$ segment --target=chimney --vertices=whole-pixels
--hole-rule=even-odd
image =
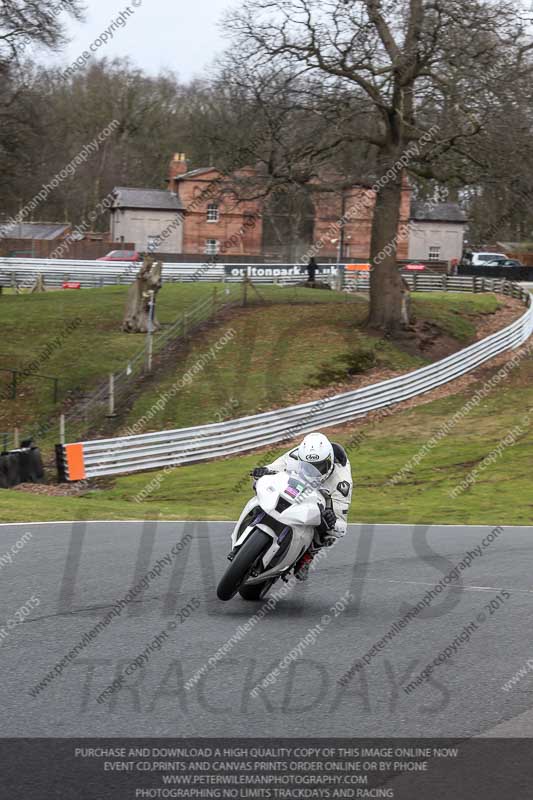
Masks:
[[[176,153],[170,163],[169,174],[169,178],[168,182],[170,191],[174,191],[174,179],[184,174],[188,171],[188,165],[185,153]]]

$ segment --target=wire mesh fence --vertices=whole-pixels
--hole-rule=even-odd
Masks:
[[[70,408],[64,415],[65,427],[86,428],[104,415],[113,416],[130,397],[133,386],[142,378],[150,374],[148,368],[148,352],[149,346],[147,333],[143,347],[119,370],[111,374],[91,392]],[[233,304],[233,301],[224,301],[214,291],[211,296],[205,297],[171,323],[153,334],[152,351],[153,356],[163,355],[169,347],[183,343],[187,337],[196,331],[209,320],[214,319],[219,312]]]

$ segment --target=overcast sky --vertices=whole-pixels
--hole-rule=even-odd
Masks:
[[[68,23],[68,30],[71,42],[60,56],[43,55],[43,60],[49,64],[71,64],[104,31],[124,12],[125,26],[116,29],[111,40],[99,48],[96,58],[129,56],[136,65],[153,74],[166,67],[177,72],[180,78],[187,79],[200,74],[208,67],[214,56],[221,52],[227,45],[217,24],[225,10],[235,6],[238,0],[86,0],[87,11],[85,23]],[[128,5],[133,13],[128,16]]]

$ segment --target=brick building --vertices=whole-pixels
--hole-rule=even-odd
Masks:
[[[176,194],[186,213],[183,237],[183,252],[189,254],[232,255],[261,256],[263,229],[261,210],[261,204],[256,201],[241,201],[236,195],[232,183],[219,171],[211,167],[189,170],[184,154],[176,154],[171,161],[168,182],[168,189]],[[239,181],[254,177],[254,170],[243,169],[234,173],[233,179]]]
[[[294,205],[284,203],[283,192],[279,192],[274,201],[242,200],[244,186],[250,195],[259,194],[260,176],[252,167],[239,170],[228,177],[212,166],[190,170],[184,153],[176,153],[171,161],[167,181],[168,191],[116,189],[117,201],[113,216],[117,224],[111,227],[127,241],[158,241],[164,223],[169,226],[168,214],[174,215],[178,229],[159,251],[195,256],[204,255],[257,257],[294,261],[302,257],[315,245],[318,259],[334,259],[341,253],[343,259],[365,260],[369,258],[374,202],[373,192],[358,186],[342,191],[328,191],[315,183],[305,195],[302,205],[295,214],[301,218],[300,227],[293,225]],[[410,209],[410,190],[407,180],[404,185],[400,224],[400,230],[408,224]],[[400,236],[397,257],[405,260],[408,255],[408,241]],[[339,232],[337,223],[348,211],[349,219]],[[119,232],[117,212],[121,223]]]
[[[315,242],[325,243],[320,252],[321,257],[336,258],[340,252],[343,259],[356,261],[368,259],[370,254],[371,234],[375,203],[375,193],[363,187],[356,186],[342,193],[332,192],[318,192],[315,197],[315,220],[313,237]],[[399,231],[404,230],[409,221],[410,214],[411,194],[409,186],[405,179],[403,189],[400,216]],[[400,234],[397,245],[397,257],[401,260],[408,258],[408,239]],[[335,222],[349,214],[348,220],[340,232],[335,232]]]
[[[239,201],[229,179],[213,168],[188,169],[185,154],[176,154],[171,161],[168,188],[176,194],[185,210],[183,252],[189,254],[209,254],[277,257],[282,254],[280,246],[265,237],[271,207],[260,200]],[[309,195],[311,210],[306,211],[311,223],[303,226],[304,235],[298,238],[296,250],[291,256],[295,259],[303,254],[318,241],[321,245],[318,257],[335,259],[341,251],[344,259],[369,259],[371,231],[375,199],[366,188],[356,186],[343,192],[322,191],[315,185]],[[405,180],[401,209],[400,228],[404,228],[409,221],[410,207],[410,188]],[[241,182],[257,180],[257,175],[252,168],[236,172],[232,178]],[[406,259],[408,255],[408,241],[401,236],[398,245],[398,258]],[[352,216],[339,233],[335,228],[335,223],[349,210]],[[276,217],[280,216],[278,203]]]

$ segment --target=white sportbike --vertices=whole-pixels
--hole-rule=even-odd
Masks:
[[[216,589],[219,600],[227,601],[239,593],[246,600],[261,600],[279,578],[287,580],[287,575],[313,543],[315,529],[321,522],[321,510],[333,507],[330,493],[320,488],[324,478],[312,464],[299,461],[294,470],[268,474],[258,479],[255,485],[256,496],[247,503],[232,533],[232,551],[228,557],[231,562]]]

